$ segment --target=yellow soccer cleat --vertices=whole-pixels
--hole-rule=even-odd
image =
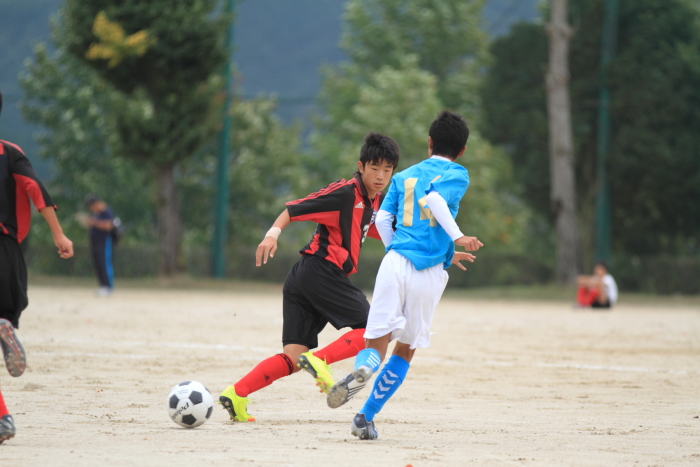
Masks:
[[[335,384],[330,367],[326,363],[326,362],[313,355],[313,352],[306,352],[300,355],[298,366],[310,373],[315,380],[320,392],[328,394],[331,387]]]
[[[247,413],[247,404],[249,401],[247,398],[241,397],[236,394],[234,386],[229,386],[219,395],[219,402],[228,412],[232,421],[251,422],[257,421],[251,416]]]

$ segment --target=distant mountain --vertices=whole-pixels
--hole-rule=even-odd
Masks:
[[[237,92],[248,97],[262,93],[276,93],[279,97],[279,114],[288,121],[294,118],[305,120],[313,106],[313,101],[320,84],[319,67],[325,63],[337,63],[344,59],[344,53],[338,47],[344,0],[297,0],[291,1],[269,0],[238,1],[237,6],[237,18],[235,28],[235,48],[233,58],[237,65]],[[23,69],[23,61],[31,55],[32,44],[39,41],[47,42],[50,37],[49,18],[59,10],[61,0],[0,0],[0,89],[4,95],[4,107],[0,123],[0,136],[10,139],[24,147],[28,154],[33,154],[37,149],[30,135],[36,130],[25,124],[15,106],[22,96],[16,75]],[[484,21],[489,32],[495,35],[507,32],[509,25],[516,21],[533,21],[538,15],[536,5],[539,0],[489,0],[484,9]],[[40,169],[46,176],[48,168],[44,164]]]
[[[274,92],[280,96],[279,112],[286,120],[294,117],[302,119],[313,106],[313,100],[320,85],[319,67],[324,63],[337,63],[345,58],[339,46],[344,0],[296,0],[292,2],[282,2],[278,0],[256,0],[239,3],[235,34],[236,46],[234,59],[237,63],[240,75],[239,92],[245,95]],[[532,21],[538,17],[537,0],[488,0],[484,9],[484,21],[487,31],[496,36],[505,33],[514,21]]]

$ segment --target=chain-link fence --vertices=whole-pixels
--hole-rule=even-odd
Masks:
[[[621,290],[665,294],[700,294],[700,257],[649,256],[645,257],[617,258],[612,265],[612,272]],[[544,284],[551,283],[554,277],[552,264],[524,255],[495,254],[479,251],[477,263],[466,263],[468,271],[464,272],[454,267],[450,268],[449,288]],[[250,281],[283,282],[291,265],[300,257],[296,252],[278,252],[274,259],[261,268],[254,267],[254,248],[229,251],[226,263],[226,277]],[[48,275],[77,276],[91,276],[93,272],[88,247],[77,246],[74,258],[64,260],[58,257],[53,247],[33,246],[25,253],[29,270]],[[117,279],[156,276],[158,272],[158,246],[116,247],[114,255],[114,266]],[[183,252],[183,261],[185,272],[195,277],[205,277],[210,275],[211,259],[209,250],[204,247]],[[351,280],[362,289],[371,290],[382,256],[375,254],[361,255],[358,274],[351,276]]]

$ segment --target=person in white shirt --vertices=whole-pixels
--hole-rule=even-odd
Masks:
[[[614,279],[610,274],[608,265],[603,261],[598,261],[594,267],[594,274],[591,276],[579,276],[577,279],[578,288],[577,297],[577,305],[581,307],[604,308],[610,308],[616,304],[618,296],[618,291],[616,283]]]

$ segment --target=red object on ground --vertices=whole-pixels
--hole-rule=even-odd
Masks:
[[[597,289],[593,289],[586,287],[579,287],[577,295],[577,304],[584,306],[590,306],[595,302],[599,295],[599,291]]]

